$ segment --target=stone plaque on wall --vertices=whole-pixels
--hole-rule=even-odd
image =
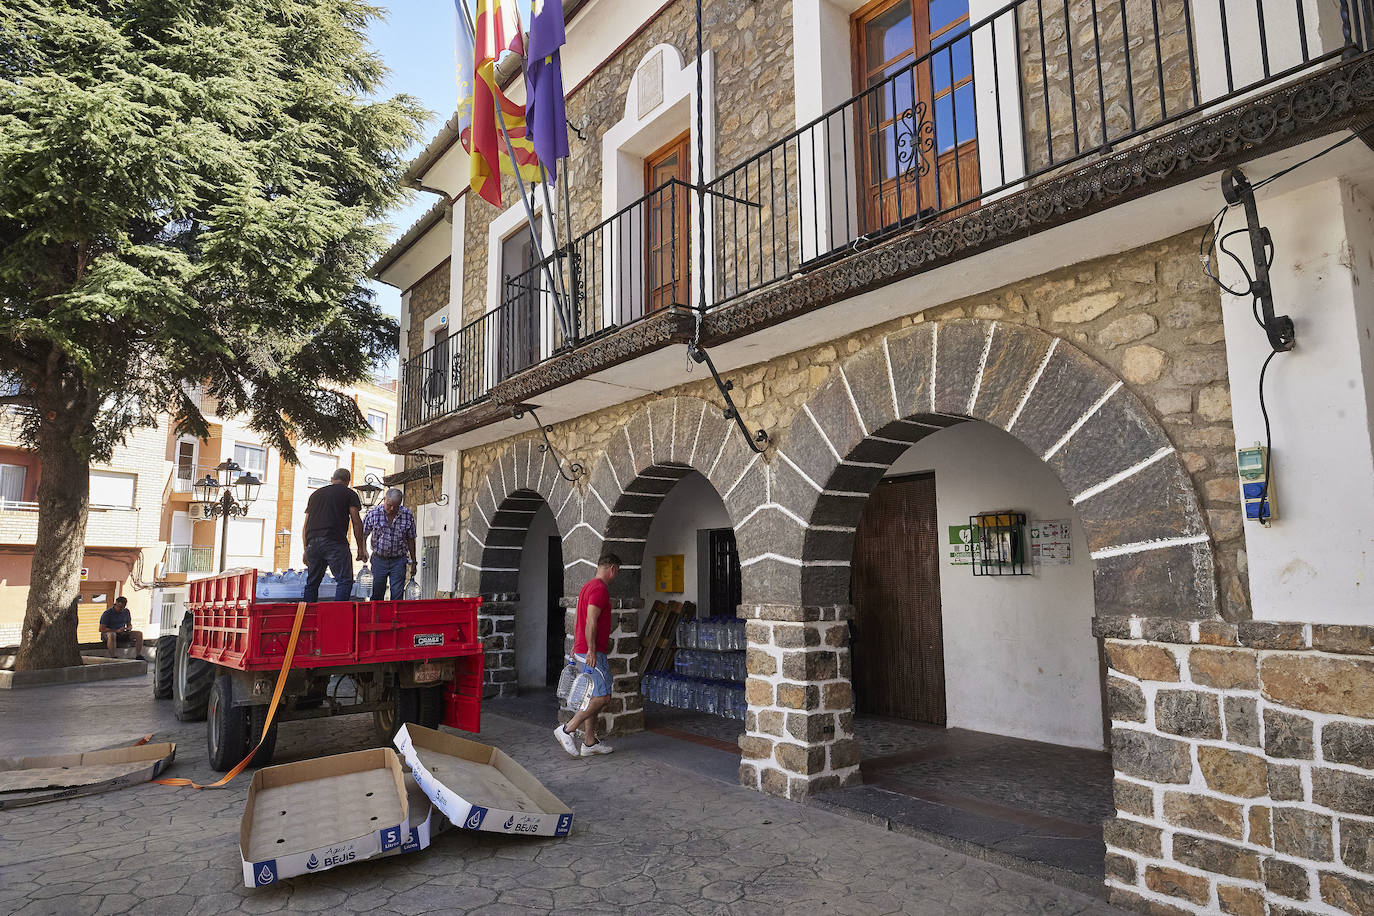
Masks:
[[[664,97],[663,74],[663,51],[658,51],[643,63],[636,74],[637,92],[637,117],[641,118],[662,104]]]

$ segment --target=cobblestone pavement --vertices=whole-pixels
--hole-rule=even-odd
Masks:
[[[857,821],[721,783],[672,766],[671,756],[624,738],[615,755],[584,761],[567,759],[543,727],[488,713],[480,736],[518,759],[577,812],[570,838],[527,839],[450,830],[424,852],[353,865],[259,889],[244,889],[237,854],[238,828],[249,778],[241,777],[222,791],[197,791],[151,785],[0,813],[0,914],[218,914],[226,912],[426,913],[641,912],[660,914],[878,914],[904,912],[936,914],[1113,913],[1103,901]],[[206,762],[203,723],[177,724],[166,701],[152,701],[147,679],[0,692],[0,744],[7,756],[90,749],[128,742],[146,733],[179,744],[171,774],[209,782],[215,775]],[[369,715],[285,724],[279,741],[278,763],[373,746]]]

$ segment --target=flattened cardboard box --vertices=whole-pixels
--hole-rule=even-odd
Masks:
[[[400,762],[394,751],[384,747],[260,769],[252,779],[241,825],[240,850],[245,886],[266,886],[286,877],[326,870],[402,848],[409,836],[408,802]]]
[[[94,794],[150,781],[162,773],[174,759],[175,743],[155,743],[81,753],[0,759],[0,810]]]
[[[382,854],[383,857],[418,851],[429,847],[434,837],[442,833],[451,826],[448,820],[431,802],[419,787],[411,773],[404,773],[404,780],[408,805],[408,835],[400,848]]]
[[[574,813],[524,768],[497,748],[412,724],[404,724],[393,741],[413,773],[419,788],[455,826],[489,832],[533,836],[568,836]]]

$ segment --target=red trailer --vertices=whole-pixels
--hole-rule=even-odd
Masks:
[[[276,722],[372,712],[380,738],[388,743],[401,723],[410,722],[433,728],[443,724],[473,732],[479,731],[483,656],[477,621],[480,598],[399,601],[325,601],[308,603],[274,722],[252,764],[260,766],[270,763],[276,739]],[[154,696],[173,699],[175,716],[182,721],[206,720],[210,763],[220,772],[232,768],[263,738],[263,727],[296,616],[297,602],[257,602],[257,570],[237,569],[190,583],[188,612],[177,635],[159,640],[154,679]]]

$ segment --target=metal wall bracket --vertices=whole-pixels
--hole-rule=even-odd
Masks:
[[[768,433],[761,428],[755,431],[752,435],[743,421],[730,393],[733,389],[733,382],[722,379],[708,353],[695,343],[688,343],[688,353],[690,358],[698,363],[704,363],[708,368],[727,406],[723,413],[724,418],[735,422],[750,449],[757,453],[763,453],[770,441]]]
[[[1261,324],[1274,351],[1289,351],[1295,346],[1295,326],[1289,315],[1276,316],[1269,276],[1269,261],[1272,255],[1272,240],[1268,229],[1260,225],[1253,188],[1240,169],[1230,169],[1222,175],[1222,193],[1228,204],[1242,204],[1245,211],[1255,273],[1248,291],[1259,304],[1262,317]]]
[[[433,476],[433,467],[436,460],[442,463],[442,456],[438,456],[419,450],[408,453],[408,457],[418,458],[424,462],[426,469],[426,477],[423,489],[426,494],[434,492],[435,488]],[[439,489],[439,495],[433,499],[433,505],[444,506],[449,503],[449,496],[442,491],[442,480]]]
[[[522,405],[512,409],[511,415],[513,419],[520,420],[527,412],[531,415],[545,442],[539,446],[540,453],[548,453],[554,457],[560,476],[569,483],[574,482],[585,473],[585,468],[579,462],[569,462],[568,471],[564,471],[562,458],[558,455],[549,438],[549,434],[552,430],[552,425],[545,425],[540,422],[534,407],[529,405]]]

